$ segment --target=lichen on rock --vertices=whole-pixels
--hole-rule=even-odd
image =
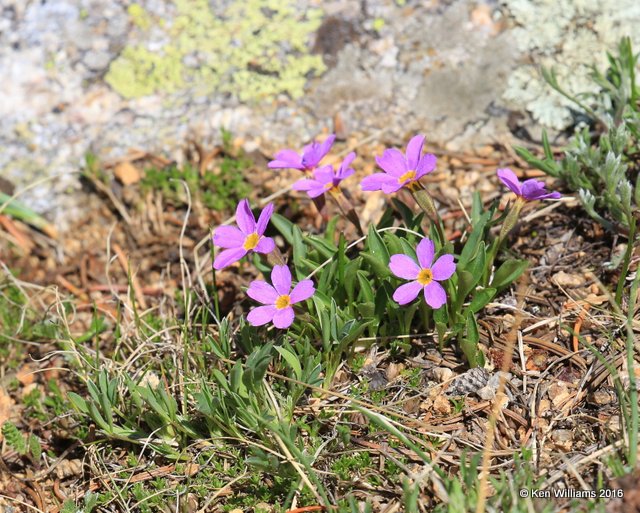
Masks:
[[[284,93],[295,99],[302,96],[307,77],[322,73],[325,68],[321,57],[309,53],[309,37],[320,25],[323,12],[318,9],[308,9],[303,15],[293,1],[267,0],[253,0],[231,3],[219,17],[214,14],[206,0],[175,0],[175,17],[170,20],[155,20],[136,3],[128,9],[133,22],[143,33],[141,42],[126,47],[110,67],[105,79],[112,88],[126,98],[136,98],[156,93],[172,93],[185,89],[195,90],[200,94],[225,93],[247,102],[269,99]],[[159,50],[150,49],[144,32],[161,31],[167,38]]]
[[[640,4],[635,0],[504,0],[506,10],[516,25],[512,33],[520,49],[530,62],[521,65],[510,75],[504,97],[516,107],[525,107],[537,121],[546,126],[557,129],[567,128],[574,121],[569,107],[576,108],[573,104],[546,84],[540,72],[541,67],[554,68],[560,85],[572,95],[593,91],[595,86],[589,76],[592,64],[601,69],[607,66],[606,51],[614,51],[623,36],[631,36],[634,47],[640,45],[640,34],[636,28],[640,22]]]

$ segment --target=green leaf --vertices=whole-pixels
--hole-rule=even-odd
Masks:
[[[402,243],[400,238],[394,234],[390,232],[385,232],[384,237],[388,250],[391,255],[396,254],[403,253]]]
[[[463,304],[467,296],[473,289],[478,280],[478,278],[468,271],[460,271],[457,273],[458,277],[458,287],[456,293],[456,306],[458,307]]]
[[[519,278],[528,266],[528,261],[525,260],[509,259],[502,264],[495,273],[491,286],[496,289],[499,290],[509,285]]]
[[[69,391],[67,395],[73,406],[79,411],[87,415],[89,414],[89,409],[86,400],[77,394]]]
[[[369,280],[366,273],[361,270],[357,270],[357,278],[360,285],[360,290],[362,297],[365,301],[373,303],[375,299],[375,295],[373,289]]]
[[[334,216],[328,221],[326,229],[324,235],[324,240],[330,244],[332,244],[335,239],[335,236],[334,238],[337,223],[341,218],[341,216]]]
[[[373,225],[370,224],[367,239],[367,248],[370,254],[374,257],[382,262],[386,266],[389,262],[390,256],[386,246],[382,238],[378,232]]]
[[[304,237],[305,242],[306,242],[317,250],[323,258],[327,259],[331,259],[337,253],[338,249],[335,245],[329,242],[322,238],[313,235]]]
[[[356,307],[361,316],[364,318],[374,317],[375,313],[375,304],[372,302],[359,303]]]
[[[383,279],[391,275],[388,265],[388,257],[386,262],[383,261],[380,256],[377,256],[371,253],[366,251],[362,251],[360,255],[371,267],[376,276]]]
[[[303,241],[303,236],[301,231],[298,226],[294,225],[292,232],[292,236],[293,240],[292,244],[293,250],[293,258],[294,266],[298,271],[301,264],[301,260],[306,258],[307,254],[306,247]]]
[[[30,434],[28,441],[29,451],[32,458],[36,462],[40,460],[42,452],[42,448],[39,439],[34,434]]]
[[[486,288],[476,292],[469,306],[469,310],[474,313],[478,312],[488,304],[495,296],[497,289],[495,288]]]
[[[480,221],[482,214],[483,209],[483,205],[481,197],[479,191],[474,191],[472,198],[472,206],[470,216],[471,221],[472,225],[476,225]]]
[[[447,325],[448,323],[448,317],[446,305],[441,306],[443,307],[433,310],[433,318],[436,323],[441,323]]]
[[[289,244],[293,246],[293,229],[295,225],[290,221],[284,217],[274,212],[270,220],[273,225],[282,235]]]
[[[530,165],[539,169],[543,171],[551,176],[558,177],[560,172],[559,166],[554,162],[544,161],[536,157],[524,147],[516,146],[515,145],[514,149],[516,153],[522,158]]]
[[[301,380],[302,374],[302,368],[300,362],[298,358],[294,353],[283,347],[276,346],[275,349],[277,350],[293,371],[296,379]]]
[[[471,261],[475,257],[484,238],[484,234],[485,228],[491,216],[491,212],[485,212],[480,218],[477,223],[474,224],[472,231],[460,255],[458,262],[458,269],[462,270],[466,269],[467,263]]]
[[[31,225],[49,235],[50,237],[55,238],[57,235],[56,228],[42,217],[26,206],[10,196],[4,193],[0,192],[0,214],[5,214],[19,220]]]
[[[549,143],[547,131],[543,130],[542,136],[543,150],[544,148],[545,157],[549,160],[553,161],[554,160],[554,156]]]
[[[468,312],[466,319],[465,334],[460,343],[461,348],[471,367],[480,366],[483,359],[482,353],[478,350],[479,335],[477,323],[475,316],[472,312]]]
[[[15,425],[8,421],[2,425],[2,433],[8,445],[13,449],[19,454],[22,455],[26,454],[27,450],[27,445],[24,437]]]

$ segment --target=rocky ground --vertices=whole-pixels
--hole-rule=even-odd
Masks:
[[[88,151],[103,159],[122,156],[134,147],[180,160],[186,139],[192,138],[207,145],[219,142],[221,127],[231,131],[249,151],[258,149],[267,154],[284,143],[298,147],[324,130],[397,142],[418,131],[427,133],[429,142],[451,150],[508,141],[513,132],[526,135],[527,118],[518,113],[539,106],[540,87],[520,91],[511,78],[526,75],[537,54],[552,58],[544,45],[556,45],[561,32],[538,28],[528,15],[539,11],[544,20],[554,15],[535,1],[507,3],[433,0],[429,2],[332,0],[227,2],[210,0],[142,1],[117,0],[3,0],[0,14],[0,174],[6,191],[32,186],[20,199],[63,228],[79,215],[84,201],[77,174]],[[622,18],[606,18],[610,2],[601,2],[600,11],[606,23],[593,24],[591,46],[601,52],[610,45]],[[588,9],[566,8],[558,22],[564,32],[581,26]],[[609,27],[607,39],[598,44],[599,25]],[[625,7],[629,24],[638,14],[632,5]],[[566,51],[585,52],[586,44]],[[508,86],[510,102],[503,99]]]

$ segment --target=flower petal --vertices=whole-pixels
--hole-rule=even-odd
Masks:
[[[408,182],[398,183],[397,180],[392,178],[391,181],[382,184],[381,186],[381,190],[386,194],[390,194],[396,192],[402,188]]]
[[[431,268],[432,263],[435,252],[435,247],[433,241],[427,238],[423,238],[419,243],[416,248],[416,254],[421,268]]]
[[[350,152],[343,160],[340,166],[336,176],[341,178],[345,178],[351,174],[353,174],[353,170],[348,169],[349,167],[356,156],[356,152]],[[346,175],[349,170],[352,172]]]
[[[522,184],[521,191],[522,197],[528,200],[535,200],[551,198],[556,199],[561,197],[560,193],[556,192],[549,192],[545,187],[544,182],[533,179],[529,179]]]
[[[276,300],[279,296],[275,289],[271,285],[264,281],[256,280],[251,282],[249,287],[247,290],[247,295],[251,298],[265,305],[274,305]]]
[[[349,169],[341,170],[336,174],[336,178],[340,179],[338,180],[343,180],[351,176],[356,172],[353,168],[347,168]]]
[[[319,188],[314,188],[307,191],[308,196],[312,198],[316,198],[323,195],[327,190],[327,189],[323,187]]]
[[[431,153],[423,155],[418,164],[416,170],[416,180],[427,174],[435,170],[437,161],[437,157]]]
[[[275,248],[275,244],[274,240],[270,237],[262,237],[254,249],[255,252],[263,254],[267,254],[272,252]]]
[[[293,184],[292,189],[299,191],[308,191],[312,189],[318,188],[322,188],[324,185],[317,180],[311,179],[300,179]]]
[[[393,254],[390,259],[389,266],[394,275],[400,278],[411,280],[415,280],[420,272],[420,268],[412,258],[404,254]]]
[[[333,168],[333,166],[329,165],[328,166],[324,166],[315,170],[314,176],[317,181],[323,185],[327,183],[333,182],[333,179],[335,175]]]
[[[302,157],[298,153],[293,150],[289,149],[279,151],[275,156],[275,159],[268,163],[268,167],[272,169],[284,169],[289,168],[302,169]]]
[[[415,135],[409,142],[406,149],[406,157],[407,165],[409,170],[417,170],[418,164],[420,161],[420,154],[421,154],[425,139],[424,135]]]
[[[407,163],[403,154],[398,150],[394,148],[384,150],[382,157],[378,155],[375,159],[380,168],[381,168],[387,173],[397,178],[407,172]]]
[[[318,165],[318,164],[329,151],[335,139],[335,135],[331,134],[323,143],[314,142],[311,144],[306,146],[303,151],[302,164],[305,168],[312,168]]]
[[[428,305],[434,309],[438,309],[439,308],[446,303],[447,299],[446,293],[443,287],[436,281],[432,281],[427,285],[424,288],[425,299]]]
[[[417,281],[413,281],[400,286],[397,288],[393,295],[393,299],[400,305],[404,305],[414,300],[418,295],[423,286]]]
[[[237,207],[236,212],[236,221],[238,225],[242,232],[248,235],[256,231],[256,225],[255,218],[250,208],[248,200],[244,199],[245,200],[240,201]]]
[[[272,202],[265,206],[265,207],[260,214],[259,218],[256,225],[256,231],[259,235],[263,235],[266,229],[274,210],[274,205]]]
[[[559,199],[563,196],[559,192],[555,191],[555,192],[548,193],[538,197],[537,199],[541,200],[548,199]]]
[[[511,169],[507,168],[497,169],[497,175],[502,182],[513,192],[518,195],[521,195],[521,186],[520,182],[515,174]]]
[[[239,248],[227,249],[219,253],[215,259],[213,264],[214,269],[219,270],[239,260],[247,254],[247,250],[241,247]]]
[[[213,241],[214,245],[224,248],[235,248],[242,247],[245,241],[246,235],[241,232],[236,226],[220,226],[214,231]]]
[[[364,178],[361,182],[361,186],[362,190],[367,191],[372,191],[381,190],[383,184],[389,185],[393,184],[397,184],[397,179],[385,173],[376,173]]]
[[[277,328],[284,329],[288,328],[293,322],[295,316],[294,311],[292,307],[288,307],[280,310],[277,310],[273,317],[273,323]]]
[[[438,258],[431,268],[433,277],[433,279],[440,281],[445,280],[449,278],[454,274],[456,267],[453,255],[449,254],[445,254]]]
[[[295,286],[289,295],[292,303],[297,303],[305,300],[311,297],[315,293],[315,289],[312,279],[301,281]]]
[[[251,325],[256,326],[261,326],[268,323],[272,321],[277,311],[276,307],[272,305],[264,306],[257,307],[251,310],[247,316],[247,320]]]
[[[280,295],[288,295],[291,287],[291,275],[290,271],[287,266],[283,265],[277,265],[273,267],[271,275],[271,279],[272,283],[276,290]]]
[[[323,158],[330,150],[334,142],[336,137],[334,134],[330,134],[323,142],[320,149],[321,149],[322,154]]]
[[[304,166],[301,164],[292,164],[287,161],[273,160],[268,163],[268,167],[271,169],[290,169],[305,170]]]

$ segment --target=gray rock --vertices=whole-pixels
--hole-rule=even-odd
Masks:
[[[82,61],[90,70],[97,71],[102,71],[108,67],[112,57],[109,52],[101,50],[93,50],[93,49],[86,52],[82,60]]]

